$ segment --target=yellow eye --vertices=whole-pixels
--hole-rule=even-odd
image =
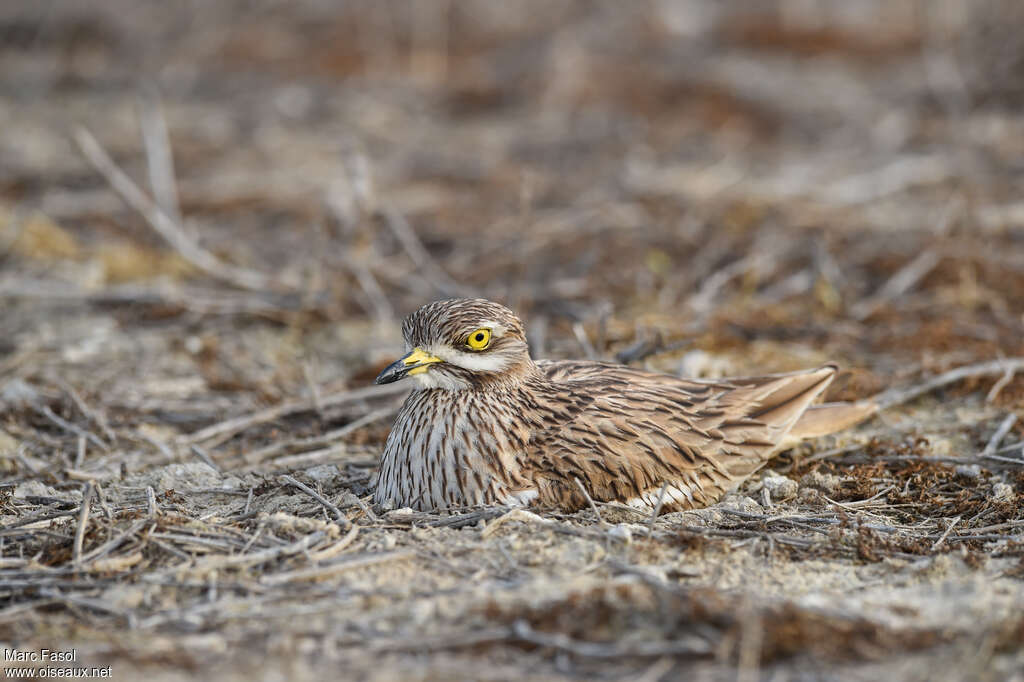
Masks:
[[[480,328],[470,334],[467,340],[467,346],[473,350],[483,350],[488,346],[491,339],[491,330],[486,328]]]

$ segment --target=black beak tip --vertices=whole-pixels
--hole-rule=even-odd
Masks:
[[[399,378],[394,374],[390,374],[386,371],[380,374],[375,378],[373,383],[376,385],[382,385],[392,383]]]
[[[408,371],[401,359],[385,368],[375,379],[373,383],[376,385],[381,385],[395,382],[403,378]]]

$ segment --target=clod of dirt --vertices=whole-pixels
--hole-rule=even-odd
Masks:
[[[841,488],[841,480],[836,476],[832,474],[822,473],[818,471],[812,471],[802,477],[800,481],[800,487],[817,490],[829,495],[833,495]]]
[[[207,488],[235,488],[241,486],[241,481],[233,476],[226,477],[208,464],[201,462],[186,462],[167,465],[142,474],[138,474],[128,477],[125,482],[128,486],[152,487],[156,490],[172,490],[183,491]]]
[[[787,477],[769,472],[763,477],[762,482],[763,488],[767,490],[773,501],[779,501],[791,499],[797,496],[799,487],[797,482]]]
[[[76,503],[81,500],[81,491],[75,489],[64,491],[59,491],[52,487],[48,486],[37,480],[31,480],[19,484],[14,488],[13,497],[22,499],[31,498],[53,498]]]
[[[303,473],[309,478],[314,481],[323,483],[333,481],[339,474],[337,465],[331,464],[323,464],[304,470]]]
[[[12,456],[17,450],[19,443],[17,440],[4,431],[0,429],[0,457],[5,457]]]
[[[307,534],[319,531],[325,532],[331,537],[336,537],[339,533],[339,526],[335,523],[312,518],[300,517],[284,512],[277,512],[270,514],[261,514],[257,517],[260,522],[265,524],[271,529],[285,533]]]
[[[748,513],[757,514],[763,513],[763,509],[757,501],[748,496],[739,494],[729,494],[719,504],[714,506],[725,509],[729,509]]]

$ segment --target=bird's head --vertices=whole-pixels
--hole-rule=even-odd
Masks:
[[[522,323],[510,310],[499,304],[483,299],[447,299],[427,304],[405,318],[402,329],[408,353],[383,370],[375,380],[377,384],[392,383],[408,376],[416,379],[420,387],[456,390],[485,387],[490,385],[513,383],[521,379],[533,367]]]

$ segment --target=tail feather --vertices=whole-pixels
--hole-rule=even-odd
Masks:
[[[785,377],[771,383],[778,385],[772,391],[760,399],[761,406],[748,416],[776,428],[788,429],[821,393],[828,387],[835,375],[837,369],[833,366],[825,366],[817,370]]]
[[[838,369],[833,365],[825,365],[819,369],[782,375],[730,380],[736,387],[723,397],[723,402],[727,404],[726,410],[736,410],[737,414],[719,428],[743,433],[743,438],[775,443],[786,434],[810,405],[829,385]]]
[[[815,370],[736,381],[739,386],[726,398],[736,406],[743,406],[744,415],[732,418],[718,428],[725,436],[724,450],[731,455],[718,460],[726,480],[718,482],[723,490],[761,468],[771,456],[789,445],[788,434],[809,407],[826,389],[836,374],[837,368],[833,365],[827,365]]]
[[[759,405],[742,418],[723,424],[720,428],[726,435],[729,450],[740,457],[729,460],[726,468],[732,477],[742,478],[757,470],[774,454],[794,446],[803,440],[831,434],[853,426],[877,413],[879,406],[875,401],[867,400],[850,403],[834,403],[811,405],[827,389],[837,372],[837,366],[830,364],[812,371],[752,379],[739,380],[740,386],[733,397],[743,401],[754,402]]]
[[[831,434],[853,426],[865,420],[878,412],[879,406],[876,402],[869,400],[850,403],[833,403],[811,406],[803,413],[793,426],[786,439],[788,444],[792,445],[802,440]]]

